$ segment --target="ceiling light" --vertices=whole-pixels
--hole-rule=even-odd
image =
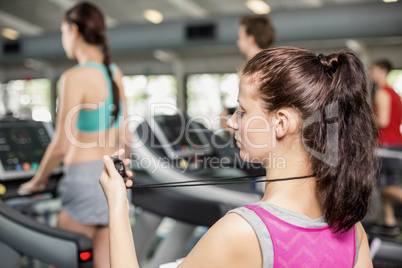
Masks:
[[[199,5],[199,4],[192,0],[167,0],[172,4],[178,9],[182,10],[184,13],[196,18],[203,18],[207,17],[208,11],[203,7]]]
[[[255,13],[260,15],[264,14],[268,14],[271,10],[270,6],[263,1],[261,0],[247,0],[246,2],[246,6]]]
[[[20,34],[19,32],[13,29],[9,28],[3,28],[2,31],[2,36],[6,38],[11,40],[15,40],[18,39],[18,38]]]
[[[162,49],[158,49],[154,51],[153,54],[154,57],[162,62],[168,63],[172,62],[176,60],[178,60],[178,55],[175,53],[171,51],[161,50]]]
[[[383,0],[383,2],[387,3],[396,2],[399,0]]]
[[[146,19],[151,22],[155,24],[158,24],[162,22],[163,20],[163,15],[159,11],[152,9],[146,9],[143,14]]]
[[[22,34],[26,36],[36,36],[41,34],[45,31],[44,30],[43,28],[38,26],[19,17],[13,15],[2,10],[0,10],[0,24],[3,25],[7,25],[8,27],[18,31]]]
[[[361,52],[363,50],[363,46],[362,45],[359,41],[353,39],[349,39],[345,41],[345,43],[346,47],[355,52]]]

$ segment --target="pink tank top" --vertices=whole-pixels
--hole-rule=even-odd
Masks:
[[[328,226],[317,228],[306,228],[293,225],[282,220],[260,207],[255,205],[244,206],[255,212],[264,223],[267,228],[272,240],[274,256],[273,265],[275,268],[282,267],[323,267],[327,268],[334,267],[353,267],[355,259],[356,249],[356,240],[355,228],[351,228],[347,233],[332,233]]]

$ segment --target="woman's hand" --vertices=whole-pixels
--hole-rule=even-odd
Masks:
[[[132,186],[132,181],[128,180],[124,184],[124,180],[116,170],[113,161],[109,156],[106,155],[103,157],[104,167],[99,180],[104,192],[109,206],[109,210],[112,210],[124,208],[129,209],[129,203],[127,197],[127,192],[126,187],[128,188]],[[126,168],[126,173],[129,178],[133,176],[133,172]],[[120,149],[115,155],[120,156],[124,155],[124,150]],[[123,162],[125,166],[129,165],[131,161],[128,159],[124,159]]]
[[[23,195],[43,191],[45,188],[45,183],[40,180],[35,179],[35,177],[29,181],[20,185],[18,191],[17,189],[18,194]]]

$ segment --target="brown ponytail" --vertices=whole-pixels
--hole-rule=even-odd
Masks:
[[[324,107],[336,102],[338,106],[338,142],[326,142],[327,147],[319,140],[310,139],[310,143],[316,148],[320,147],[329,150],[334,150],[333,146],[337,146],[338,152],[338,166],[329,165],[315,158],[313,161],[319,180],[317,180],[317,193],[325,206],[325,215],[327,222],[335,226],[335,231],[346,230],[350,229],[356,222],[361,220],[367,212],[372,190],[375,186],[376,165],[377,161],[374,150],[377,146],[377,130],[373,118],[372,111],[367,101],[366,78],[363,63],[351,53],[343,52],[334,54],[322,58],[320,63],[330,78],[329,93],[324,103]],[[325,133],[326,127],[324,121],[320,125],[320,132]]]
[[[113,78],[110,68],[111,59],[109,49],[108,43],[105,36],[104,42],[102,48],[103,48],[104,60],[104,64],[107,69],[108,74],[112,84],[113,102],[114,106],[114,110],[112,111],[113,119],[110,124],[113,124],[115,120],[116,120],[120,110],[120,104],[119,89]]]
[[[87,43],[92,44],[99,45],[102,47],[102,51],[104,55],[104,60],[103,62],[107,70],[108,75],[111,81],[112,86],[113,102],[114,106],[112,114],[113,118],[111,125],[116,120],[120,110],[120,99],[118,87],[114,80],[110,69],[111,59],[106,33],[106,27],[103,14],[99,8],[92,4],[87,2],[81,2],[66,12],[65,17],[66,22],[70,24],[76,24],[79,31]]]
[[[310,153],[310,157],[317,181],[316,194],[324,212],[325,219],[334,232],[347,231],[363,218],[367,212],[372,191],[375,186],[377,162],[374,151],[377,146],[377,131],[372,110],[367,101],[366,77],[364,67],[360,60],[353,53],[343,52],[327,56],[317,55],[310,51],[304,49],[289,47],[278,47],[263,51],[258,54],[245,65],[242,76],[252,76],[257,83],[258,93],[262,100],[268,113],[284,107],[294,107],[300,111],[304,123],[300,128],[300,133],[305,149]]]

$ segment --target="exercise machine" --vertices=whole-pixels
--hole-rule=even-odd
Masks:
[[[92,241],[85,235],[54,228],[48,225],[40,223],[16,210],[17,204],[28,204],[34,202],[28,197],[33,194],[22,194],[18,192],[19,185],[31,179],[38,167],[44,153],[50,142],[53,132],[51,124],[26,120],[6,119],[0,121],[0,225],[2,230],[0,234],[0,252],[1,266],[8,267],[17,267],[22,255],[27,256],[31,259],[35,259],[45,263],[67,268],[78,267],[86,268],[92,267]],[[57,184],[62,174],[61,168],[57,168],[49,179],[43,192],[35,193],[35,196],[55,196]]]

